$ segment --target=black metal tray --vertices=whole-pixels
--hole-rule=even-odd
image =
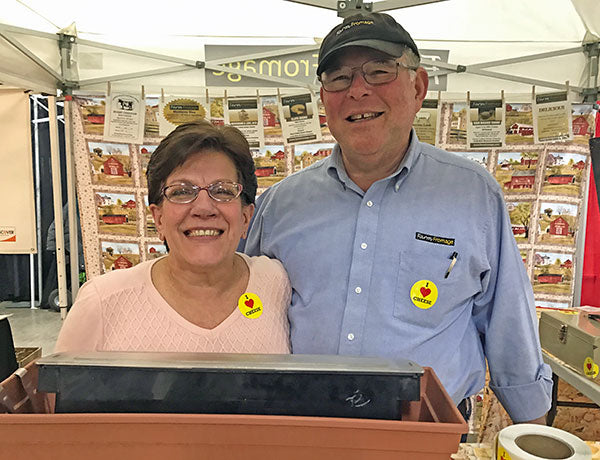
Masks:
[[[409,360],[398,362],[377,358],[319,355],[289,355],[255,354],[98,352],[81,354],[58,353],[38,359],[39,373],[38,391],[56,393],[56,412],[88,412],[199,413],[287,415],[370,418],[400,420],[400,402],[419,400],[422,368]]]

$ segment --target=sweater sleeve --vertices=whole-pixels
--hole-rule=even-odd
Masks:
[[[102,341],[103,331],[102,311],[101,307],[100,296],[96,287],[94,280],[90,280],[81,287],[76,300],[69,312],[60,331],[55,347],[54,352],[75,352],[98,351]]]

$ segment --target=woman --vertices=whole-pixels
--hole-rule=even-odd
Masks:
[[[234,252],[241,238],[245,236],[253,212],[257,184],[248,143],[239,130],[229,126],[215,127],[206,121],[181,125],[163,140],[152,155],[147,170],[150,209],[160,238],[167,245],[168,255],[125,270],[118,270],[92,279],[83,286],[60,332],[55,351],[143,351],[289,353],[287,310],[291,293],[288,277],[280,262],[264,257],[251,257]]]

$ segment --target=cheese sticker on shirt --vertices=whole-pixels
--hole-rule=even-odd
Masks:
[[[238,308],[244,316],[251,319],[255,319],[261,316],[263,311],[263,307],[262,302],[259,297],[255,294],[250,292],[246,292],[239,297],[238,304]]]
[[[437,286],[432,281],[426,280],[421,280],[414,283],[410,291],[410,296],[411,300],[415,306],[421,309],[427,309],[432,307],[436,303],[438,295]]]

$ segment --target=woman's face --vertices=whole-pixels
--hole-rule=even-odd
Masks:
[[[240,239],[246,233],[255,205],[242,206],[241,196],[229,202],[219,202],[211,198],[206,190],[201,190],[194,201],[185,204],[173,203],[164,198],[160,205],[150,206],[159,235],[168,241],[169,249],[169,257],[182,268],[193,269],[214,267],[232,261]],[[224,153],[214,150],[205,150],[189,156],[185,163],[173,171],[166,180],[166,186],[180,183],[191,184],[203,187],[221,180],[239,182],[238,175],[233,161]]]

